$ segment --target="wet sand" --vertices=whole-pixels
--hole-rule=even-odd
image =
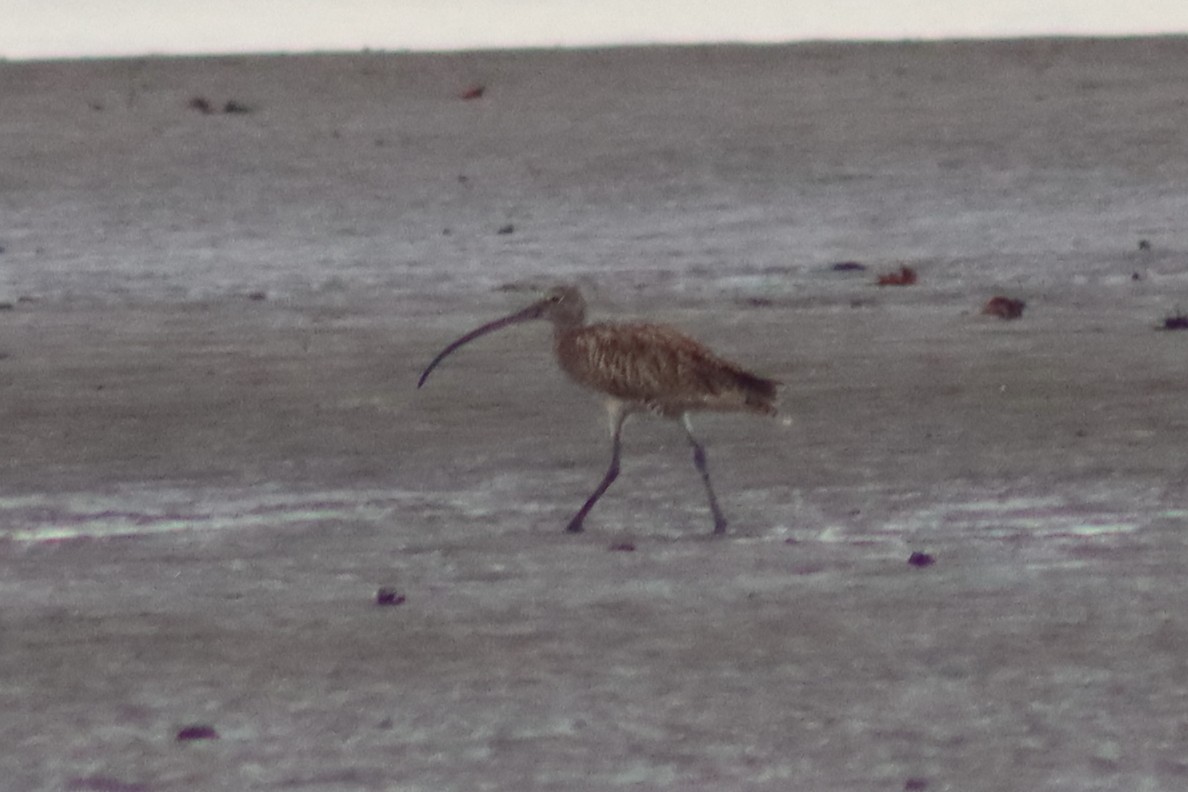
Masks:
[[[11,790],[352,789],[1180,789],[1188,778],[1185,334],[1154,327],[1188,303],[1187,163],[1181,149],[1188,42],[1155,40],[727,47],[436,56],[361,55],[0,65],[6,226],[0,228],[0,466],[0,775]],[[491,337],[449,359],[420,392],[414,378],[433,352],[466,329],[529,301],[535,284],[580,282],[599,317],[669,321],[759,372],[782,379],[788,425],[730,415],[697,419],[732,532],[717,541],[679,428],[646,418],[628,424],[623,474],[576,537],[561,529],[602,473],[608,451],[601,406],[555,370],[543,324]],[[978,313],[996,293],[1027,300],[1022,318],[1007,322]],[[186,106],[195,97],[242,102],[251,112],[204,114]],[[920,274],[915,286],[877,287],[877,277],[907,264]],[[191,725],[213,726],[218,740],[176,740]],[[374,605],[380,586],[406,597],[398,607]],[[481,100],[458,98],[481,82]]]

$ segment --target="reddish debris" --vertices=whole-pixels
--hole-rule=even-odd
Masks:
[[[484,85],[480,84],[476,84],[470,86],[460,94],[460,98],[464,100],[473,100],[482,98],[486,90]]]
[[[909,557],[908,562],[911,565],[917,567],[925,567],[930,566],[935,563],[935,559],[931,554],[917,551],[913,551]]]
[[[879,286],[903,286],[912,285],[916,283],[918,279],[917,273],[913,268],[906,266],[901,266],[899,270],[895,272],[880,275],[877,282]]]
[[[393,588],[387,587],[382,587],[377,590],[375,601],[378,606],[397,606],[402,604],[406,601],[406,597]]]
[[[197,724],[184,727],[177,732],[176,741],[208,740],[219,739],[219,735],[213,726],[201,724]]]
[[[613,552],[634,552],[636,548],[633,542],[622,542],[614,544],[609,547],[609,550]]]
[[[1010,320],[1020,318],[1026,305],[1025,301],[1001,296],[995,296],[984,305],[981,312],[984,315],[996,316],[1004,320]]]

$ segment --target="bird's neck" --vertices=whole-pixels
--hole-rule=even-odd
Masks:
[[[561,322],[557,321],[553,322],[553,332],[554,338],[558,341],[581,330],[585,325],[584,320],[580,319],[575,321]]]

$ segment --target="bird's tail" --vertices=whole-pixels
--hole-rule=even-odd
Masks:
[[[762,377],[742,371],[738,376],[738,383],[744,395],[744,403],[748,409],[757,413],[770,416],[778,416],[778,391],[781,384],[779,381]]]

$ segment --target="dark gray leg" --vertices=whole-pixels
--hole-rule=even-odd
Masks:
[[[726,533],[727,522],[721,511],[712,486],[708,470],[705,450],[693,433],[691,422],[687,413],[681,415],[681,421],[693,450],[694,463],[704,483],[714,521],[714,534],[718,535]]]
[[[608,406],[612,438],[612,455],[610,464],[602,480],[567,526],[566,531],[573,533],[578,533],[584,530],[583,521],[599,499],[616,479],[620,470],[621,442],[621,433],[628,411],[623,403],[616,401],[611,401]]]

